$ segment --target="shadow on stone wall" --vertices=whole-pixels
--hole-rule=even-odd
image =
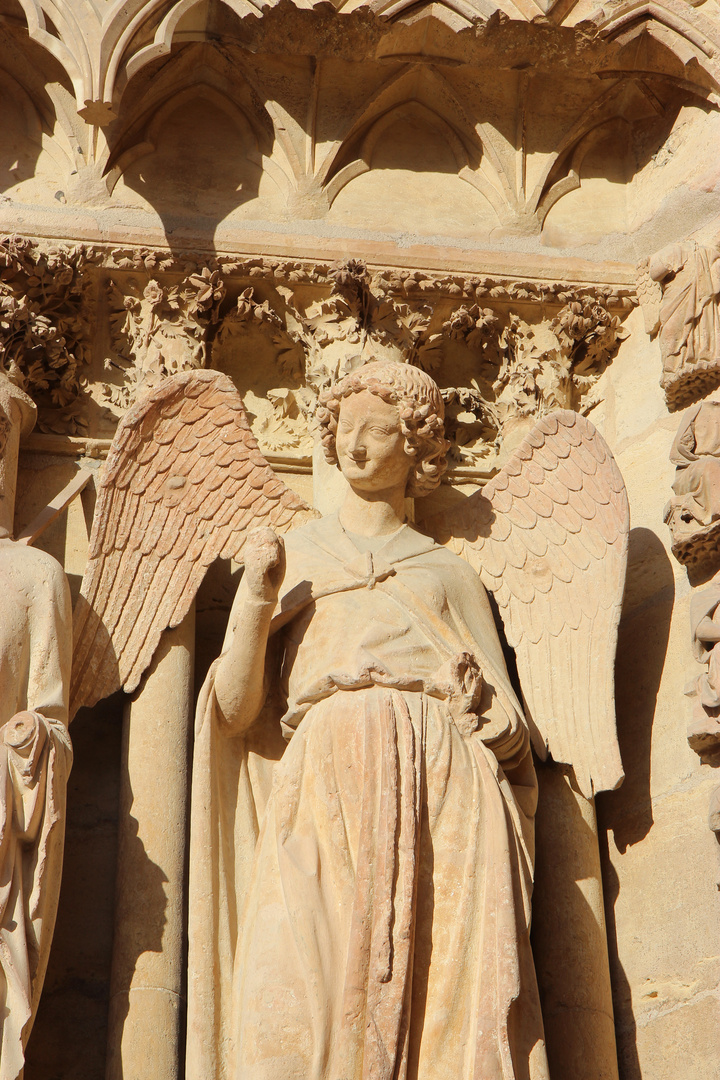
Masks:
[[[258,199],[263,172],[263,156],[272,153],[272,137],[268,130],[271,122],[260,105],[251,125],[241,106],[202,82],[202,57],[213,56],[207,47],[196,54],[200,70],[198,86],[178,84],[164,103],[156,102],[141,121],[134,122],[127,105],[117,126],[129,123],[129,130],[119,136],[111,156],[111,166],[122,171],[122,182],[116,190],[117,197],[130,203],[143,212],[154,211],[160,220],[169,247],[176,255],[199,248],[213,250],[216,230],[223,221],[246,204]],[[276,192],[276,185],[269,180],[269,191]]]
[[[650,781],[652,731],[658,693],[667,650],[674,599],[674,575],[667,551],[655,533],[647,529],[631,529],[627,579],[616,661],[616,706],[619,742],[626,779],[618,791],[601,795],[597,803],[608,940],[621,1080],[642,1080],[636,1045],[636,1026],[633,1013],[631,989],[619,957],[614,907],[619,894],[619,881],[608,852],[608,832],[612,829],[615,845],[620,854],[642,841],[652,829],[653,821]]]
[[[43,993],[28,1049],[25,1080],[103,1080],[105,1073],[105,1055],[114,916],[114,894],[117,842],[120,749],[124,695],[116,694],[92,710],[81,710],[70,728],[74,747],[74,761],[68,784],[68,812],[62,883],[56,926]]]

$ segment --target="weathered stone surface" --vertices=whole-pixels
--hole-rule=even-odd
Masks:
[[[249,2],[158,3],[138,0],[97,10],[76,0],[0,1],[0,229],[0,367],[38,406],[38,427],[22,442],[15,515],[7,530],[19,536],[87,468],[96,475],[34,542],[61,563],[76,601],[86,571],[93,516],[106,514],[101,476],[114,436],[133,402],[168,376],[209,368],[226,376],[242,396],[252,434],[275,474],[307,503],[331,514],[347,495],[344,480],[322,457],[313,418],[320,393],[372,355],[411,362],[430,372],[442,391],[451,446],[447,483],[404,511],[421,526],[491,484],[538,420],[560,407],[586,414],[608,443],[626,482],[632,525],[614,692],[624,786],[597,798],[613,997],[621,1080],[716,1079],[717,1065],[717,844],[706,823],[717,820],[718,761],[684,691],[705,677],[705,719],[712,724],[713,568],[678,564],[662,514],[668,500],[692,497],[689,472],[674,493],[673,441],[718,383],[720,17],[715,1],[596,4],[594,0],[456,0],[429,4]],[[24,1080],[104,1080],[117,838],[129,825],[125,808],[118,818],[122,702],[113,697],[78,716],[76,772],[70,777],[66,865],[53,950]],[[227,559],[211,567],[197,598],[195,691],[219,651],[240,569]],[[576,1080],[576,1046],[594,1038],[589,1011],[565,1041],[560,1023],[549,1041],[554,1080]],[[561,948],[547,979],[560,1016],[571,990],[583,1001],[581,950],[563,967]],[[705,490],[704,552],[712,564],[716,477],[704,447],[697,465]],[[139,955],[134,975],[162,971],[179,960],[150,948]],[[551,886],[573,895],[596,895],[596,877],[573,888],[571,875]],[[549,930],[553,958],[552,905],[541,893],[538,933]],[[161,837],[151,813],[146,840],[176,851],[179,836]],[[175,868],[167,892],[183,897],[184,876]],[[173,1032],[158,1032],[172,1055],[182,1051]],[[190,458],[208,434],[182,443]],[[594,947],[585,974],[600,970]],[[241,478],[236,499],[253,501]],[[129,622],[144,609],[128,604]]]

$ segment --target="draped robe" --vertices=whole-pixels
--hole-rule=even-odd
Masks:
[[[22,1074],[25,1048],[39,1000],[52,937],[59,893],[64,836],[66,783],[73,755],[67,730],[72,631],[69,587],[59,564],[48,554],[7,540],[0,540],[0,586],[2,590],[0,629],[0,873],[0,1080],[15,1080]],[[18,741],[7,722],[23,710],[33,713],[33,721],[26,738]]]
[[[522,712],[510,684],[486,594],[477,576],[464,561],[407,526],[371,551],[361,551],[334,516],[297,529],[286,538],[288,570],[272,625],[266,675],[269,699],[262,714],[244,737],[225,735],[214,700],[212,668],[199,702],[193,781],[191,841],[188,1080],[538,1080],[547,1077],[541,1018],[528,936],[532,877],[532,824],[537,792]],[[453,696],[453,661],[459,657],[483,677],[475,724]],[[241,584],[228,633],[243,609]]]
[[[671,244],[653,256],[649,268],[650,275],[664,285],[660,311],[660,340],[664,370],[663,383],[670,382],[684,369],[690,369],[699,364],[709,365],[718,363],[720,346],[720,312],[718,308],[720,293],[720,256],[718,252],[693,243]]]

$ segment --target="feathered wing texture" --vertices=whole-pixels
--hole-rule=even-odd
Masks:
[[[102,474],[91,537],[89,557],[74,617],[74,653],[71,687],[71,716],[82,706],[92,705],[122,687],[132,693],[152,659],[164,629],[178,625],[187,614],[208,567],[219,556],[240,560],[247,529],[267,525],[281,533],[317,514],[276,476],[260,451],[251,430],[239,395],[229,377],[217,372],[198,370],[171,376],[129,410],[119,425]]]
[[[647,258],[638,263],[636,270],[636,291],[644,319],[646,333],[653,335],[659,327],[663,290],[660,282],[650,276],[650,259]]]
[[[597,791],[615,789],[624,778],[616,734],[614,691],[614,666],[627,557],[629,510],[624,482],[608,446],[590,422],[574,412],[562,410],[542,418],[503,469],[485,487],[443,518],[444,541],[454,537],[453,546],[477,569],[487,589],[495,596],[509,643],[514,649],[533,742],[538,755],[572,765],[580,790],[589,798]]]

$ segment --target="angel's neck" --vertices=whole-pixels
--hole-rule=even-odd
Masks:
[[[339,515],[340,522],[346,530],[355,534],[368,537],[386,535],[399,529],[406,522],[405,507],[405,484],[398,488],[376,493],[357,492],[349,488]]]

